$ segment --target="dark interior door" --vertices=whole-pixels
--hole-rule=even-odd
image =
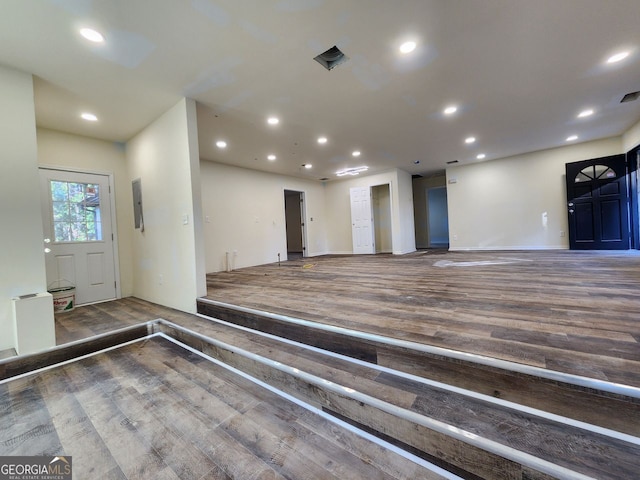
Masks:
[[[628,249],[630,245],[628,207],[628,193],[625,155],[623,154],[566,164],[566,174],[570,249]]]

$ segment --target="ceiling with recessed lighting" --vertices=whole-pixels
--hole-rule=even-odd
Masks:
[[[640,102],[620,102],[627,93],[640,91],[640,3],[636,0],[486,0],[473,2],[457,0],[2,0],[0,23],[0,65],[35,74],[36,121],[39,126],[112,141],[125,142],[185,96],[197,100],[200,153],[203,159],[311,179],[337,178],[336,172],[352,172],[367,166],[366,174],[397,167],[422,176],[444,170],[450,164],[461,165],[618,135],[640,120]],[[313,58],[335,47],[345,56],[328,69]],[[90,28],[98,34],[87,40],[79,30]],[[95,122],[81,119],[84,112],[97,116]]]

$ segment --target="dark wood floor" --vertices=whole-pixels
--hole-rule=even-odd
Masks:
[[[75,479],[344,479],[442,478],[392,452],[363,439],[239,376],[161,338],[153,338],[0,385],[0,455],[69,455],[73,457]],[[75,312],[96,311],[94,305]]]
[[[407,255],[327,256],[303,259],[207,275],[208,298],[228,303],[407,340],[479,354],[540,367],[640,387],[640,252],[613,252],[544,251],[538,252],[462,252],[426,251]]]

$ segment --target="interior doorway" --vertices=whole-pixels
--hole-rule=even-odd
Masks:
[[[393,249],[392,240],[391,203],[390,184],[384,184],[371,187],[372,208],[375,243],[375,253],[392,253]]]
[[[428,248],[449,248],[449,242],[448,212],[447,201],[447,190],[445,186],[439,187],[428,188],[426,194],[428,218]]]
[[[305,223],[304,192],[289,190],[284,190],[285,217],[287,250],[287,258],[289,260],[306,256],[306,234]]]

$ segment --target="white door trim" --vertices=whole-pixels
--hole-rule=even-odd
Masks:
[[[61,171],[84,174],[102,175],[108,178],[108,183],[110,191],[110,213],[113,238],[114,273],[116,282],[116,299],[122,298],[119,262],[118,233],[117,226],[115,195],[115,189],[114,174],[111,172],[107,172],[95,170],[80,169],[71,167],[54,166],[46,165],[39,165],[39,170],[48,170]]]

